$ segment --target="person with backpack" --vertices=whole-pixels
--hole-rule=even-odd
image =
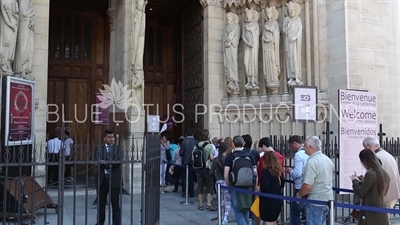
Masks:
[[[232,153],[226,156],[224,163],[224,179],[228,186],[232,186],[237,188],[241,188],[246,190],[250,190],[254,188],[257,183],[257,168],[256,163],[253,157],[250,153],[243,151],[244,141],[243,136],[235,136],[233,139],[233,143],[235,148]],[[250,208],[253,202],[252,195],[240,192],[230,190],[231,198],[231,206],[235,214],[237,225],[249,225]]]
[[[210,173],[211,166],[214,159],[214,152],[212,144],[208,141],[209,139],[209,130],[205,130],[199,133],[199,143],[197,143],[193,150],[192,157],[193,163],[193,167],[196,171],[197,185],[197,190],[199,203],[198,210],[204,210],[203,201],[203,191],[206,187],[207,197],[207,205],[206,209],[209,211],[216,211],[217,209],[212,206],[212,196],[214,193],[214,181],[213,177]]]
[[[228,186],[227,185],[224,179],[224,161],[227,155],[228,151],[228,145],[225,143],[220,143],[218,148],[219,152],[218,157],[216,158],[212,164],[210,173],[215,176],[216,182],[216,187],[219,183],[220,184],[224,186]],[[230,195],[229,190],[225,189],[221,189],[221,193],[216,193],[221,195],[221,209],[222,219],[221,224],[223,225],[227,225],[231,207],[231,199]]]
[[[242,136],[244,140],[244,147],[243,151],[244,151],[252,155],[256,163],[257,166],[260,159],[260,155],[258,151],[253,149],[252,148],[252,137],[248,134],[244,135],[242,135]],[[248,219],[256,220],[256,216],[252,213],[250,213],[250,218]],[[253,199],[255,199],[257,197],[253,195]]]

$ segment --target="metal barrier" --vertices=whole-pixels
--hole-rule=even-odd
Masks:
[[[160,223],[160,158],[160,144],[161,140],[159,135],[150,134],[145,136],[145,148],[142,167],[142,177],[144,185],[142,185],[142,225],[156,225]]]
[[[256,192],[246,189],[229,186],[224,186],[220,184],[217,185],[218,195],[221,195],[221,189],[229,190],[231,192],[237,192],[239,193],[268,198],[277,199],[282,201],[297,202],[308,204],[308,206],[312,205],[315,207],[316,205],[327,206],[330,208],[325,219],[329,225],[333,225],[336,221],[334,216],[336,208],[344,208],[360,210],[388,214],[395,214],[400,213],[395,209],[390,209],[371,206],[358,205],[342,203],[331,200],[325,201],[305,199],[306,198],[300,198],[292,197],[281,195],[272,194],[260,192]],[[219,207],[218,216],[218,221],[222,221],[221,208],[221,203],[222,202],[218,201],[218,209]],[[352,190],[340,189],[340,191],[345,191],[352,192]]]
[[[159,200],[160,196],[159,183],[159,149],[160,137],[156,135],[148,135],[143,139],[134,139],[133,137],[121,138],[116,134],[115,144],[106,157],[102,152],[106,148],[100,136],[97,143],[83,143],[76,140],[67,158],[64,144],[57,154],[49,154],[45,143],[27,145],[9,146],[0,143],[0,166],[1,170],[0,183],[0,218],[1,224],[56,224],[60,225],[64,223],[79,224],[89,224],[101,220],[100,212],[106,212],[105,223],[111,224],[115,221],[121,220],[123,224],[133,224],[141,218],[143,225],[154,225],[159,224],[160,217]],[[60,142],[65,141],[64,131],[69,129],[64,126],[58,129],[61,135]],[[105,169],[112,171],[106,176],[99,172]],[[126,215],[119,212],[118,208],[132,213]],[[100,188],[104,180],[108,180],[107,187]],[[107,189],[108,194],[102,193]],[[143,183],[134,182],[139,180]]]
[[[327,140],[326,135],[322,135],[320,138],[322,142],[323,149],[322,150],[324,154],[330,157],[335,166],[335,174],[333,183],[335,187],[339,187],[339,152],[338,137],[331,135],[332,137]],[[269,135],[270,139],[272,140],[273,148],[274,149],[282,154],[285,158],[285,166],[293,167],[294,163],[294,151],[290,147],[288,141],[291,135]],[[381,141],[381,146],[387,151],[391,154],[397,159],[400,157],[400,138],[387,138],[380,137]],[[339,223],[356,222],[354,218],[351,215],[352,209],[346,208],[335,209],[335,221]],[[339,192],[335,191],[334,200],[341,203],[348,204],[354,204],[356,199],[353,194],[339,194]],[[280,220],[280,224],[289,224],[290,214],[288,208],[291,202],[286,202],[283,209]],[[288,184],[285,186],[284,195],[287,196],[293,196],[293,184]],[[397,204],[396,207],[400,207]],[[286,178],[289,179],[288,175]],[[360,145],[360,150],[362,147]]]

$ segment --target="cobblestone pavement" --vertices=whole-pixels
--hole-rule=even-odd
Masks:
[[[161,214],[160,225],[213,225],[217,222],[212,222],[210,218],[217,217],[217,212],[197,211],[197,198],[190,198],[189,200],[194,203],[189,205],[181,204],[179,203],[184,200],[179,193],[171,193],[172,187],[167,187],[166,190],[169,193],[162,193],[160,204]],[[91,205],[95,198],[95,192],[94,187],[89,187],[87,191],[84,186],[77,186],[75,200],[74,202],[74,193],[72,187],[65,189],[63,225],[96,225],[96,209]],[[123,220],[123,225],[140,225],[140,195],[133,195],[133,207],[131,207],[131,197],[123,194],[123,204],[122,208]],[[35,225],[57,225],[57,215],[53,209],[48,209],[46,210],[42,209],[37,211],[37,217]],[[50,189],[49,194],[56,203],[57,200],[57,189]],[[392,225],[400,225],[400,217],[398,214],[397,217],[392,218]],[[230,217],[230,225],[236,224],[234,218],[233,211]],[[11,221],[6,224],[18,224],[15,222]],[[27,220],[26,223],[31,224],[31,220]],[[110,224],[108,222],[108,214],[106,224]],[[347,222],[346,224],[355,224]],[[338,224],[345,224],[343,223],[335,223]]]

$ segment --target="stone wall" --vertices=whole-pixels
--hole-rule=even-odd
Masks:
[[[399,87],[399,78],[400,74],[399,69],[399,5],[398,1],[378,0],[373,1],[348,1],[347,11],[348,11],[347,31],[348,41],[348,62],[349,82],[348,87],[351,89],[358,89],[367,90],[378,94],[379,122],[383,124],[384,132],[389,136],[393,136],[397,137],[400,133],[399,120],[399,104],[398,98],[400,94]]]
[[[344,89],[367,90],[378,94],[379,123],[383,124],[384,132],[391,137],[396,137],[399,133],[400,129],[398,125],[399,119],[398,112],[400,104],[392,99],[398,98],[400,94],[398,89],[399,83],[399,31],[398,26],[399,14],[398,16],[399,4],[397,1],[387,1],[383,0],[373,1],[348,1],[340,0],[338,1],[323,1],[320,6],[325,5],[326,13],[326,34],[320,40],[326,39],[326,45],[320,45],[320,48],[326,48],[327,61],[326,62],[326,69],[328,80],[328,93],[330,105],[337,110],[338,100],[338,89]],[[332,121],[332,129],[337,135],[337,116],[332,112],[330,120]]]
[[[347,51],[346,20],[346,14],[345,1],[343,0],[333,1],[325,0],[326,12],[326,33],[321,38],[326,40],[325,45],[321,45],[321,48],[326,48],[326,53],[327,57],[326,64],[326,68],[328,88],[327,92],[331,106],[337,110],[338,100],[338,89],[346,89],[348,86],[348,72]],[[330,112],[333,113],[329,115],[329,119],[332,123],[331,130],[337,135],[338,126],[336,117],[333,111]]]

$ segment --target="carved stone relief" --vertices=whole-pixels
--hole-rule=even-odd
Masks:
[[[214,6],[220,6],[221,8],[222,4],[222,0],[199,0],[201,5],[205,8],[206,7],[209,5]]]
[[[0,2],[1,10],[0,8],[1,13],[0,26],[1,35],[0,44],[0,58],[1,74],[13,74],[12,65],[14,61],[15,57],[16,42],[17,38],[19,21],[19,8],[18,4],[16,0],[8,1],[10,0],[1,0]]]
[[[148,1],[141,0],[137,0],[137,1],[134,8],[132,18],[133,16],[133,23],[132,46],[132,66],[133,71],[142,70],[143,70],[144,45],[145,37],[146,18],[145,9],[147,2]]]
[[[259,26],[258,22],[259,18],[259,14],[256,10],[252,9],[247,9],[246,7],[245,11],[246,17],[246,21],[243,28],[242,39],[245,45],[244,52],[244,61],[245,73],[247,78],[247,82],[245,86],[246,90],[249,90],[253,96],[254,95],[257,94],[257,90],[259,89],[258,78],[258,63],[259,41]]]
[[[227,13],[227,24],[225,32],[224,41],[224,67],[225,73],[227,77],[227,92],[232,96],[240,94],[239,82],[238,61],[238,51],[240,36],[240,31],[239,18],[236,13]]]
[[[244,12],[240,19],[243,24],[241,41],[244,49],[240,49],[239,54],[243,54],[238,63],[244,65],[244,72],[239,65],[239,79],[243,71],[246,77],[245,89],[249,91],[250,95],[257,95],[259,87],[258,80],[258,66],[262,66],[262,70],[266,86],[271,94],[277,94],[281,88],[280,74],[284,75],[287,80],[287,84],[283,88],[283,92],[287,93],[287,87],[298,86],[304,85],[302,81],[301,67],[302,51],[302,22],[299,16],[301,12],[301,7],[298,3],[291,1],[289,3],[273,0],[268,1],[254,0],[224,0],[223,4],[227,11],[227,14],[231,13],[240,14]],[[285,15],[282,25],[278,23],[279,12],[277,7],[282,7],[282,11]],[[229,81],[228,77],[227,89],[229,94],[233,86]],[[258,58],[259,44],[261,44],[262,57]],[[226,45],[228,33],[227,29],[224,34],[224,41]],[[263,16],[262,22],[257,21],[261,12]],[[280,46],[281,39],[281,33],[282,31],[282,50]],[[226,57],[223,65],[227,68]]]
[[[263,54],[263,67],[264,77],[266,81],[266,86],[270,89],[271,93],[277,93],[280,85],[279,81],[280,67],[280,60],[279,41],[280,37],[279,26],[277,19],[279,15],[275,7],[270,7],[265,10],[266,12],[266,19],[262,38]]]
[[[0,75],[12,75],[15,73],[19,76],[29,79],[34,79],[27,74],[32,72],[33,55],[34,47],[35,17],[34,9],[31,0],[0,0],[1,9],[0,10],[0,36],[1,34],[0,42]]]
[[[16,51],[14,65],[14,72],[26,78],[28,74],[32,72],[32,68],[34,48],[34,43],[35,21],[35,16],[32,2],[29,0],[19,0],[19,21],[17,38],[16,47]]]
[[[116,14],[116,10],[112,10],[108,9],[107,11],[109,26],[110,24],[110,32],[115,31],[115,26]]]
[[[146,18],[145,9],[148,1],[142,0],[138,0],[134,4],[132,15],[133,22],[132,39],[131,41],[132,45],[132,66],[131,70],[132,74],[132,83],[134,103],[137,107],[136,108],[141,110],[143,108],[144,100],[144,80],[143,59],[144,55],[145,39]]]
[[[234,7],[232,6],[236,7],[239,7],[241,4],[241,0],[224,0],[223,5],[225,7],[229,6],[230,7]]]
[[[287,5],[287,11],[288,15],[285,17],[283,24],[284,43],[285,61],[286,73],[288,81],[288,84],[290,87],[298,85],[303,85],[303,82],[301,80],[301,55],[302,33],[302,23],[299,15],[301,11],[301,7],[298,3],[290,2]]]

